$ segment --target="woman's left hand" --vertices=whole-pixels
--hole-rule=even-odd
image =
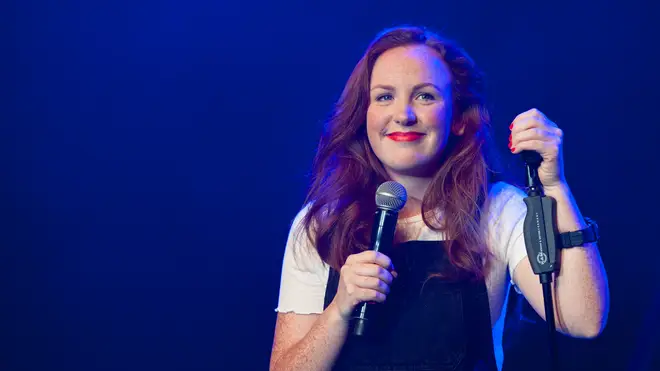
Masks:
[[[542,157],[542,161],[538,170],[538,175],[543,187],[547,189],[560,186],[565,183],[563,170],[562,149],[562,138],[563,134],[562,130],[558,128],[556,124],[547,118],[543,113],[536,109],[532,109],[517,116],[510,126],[511,134],[509,138],[509,147],[512,153],[517,154],[525,150],[537,151]]]

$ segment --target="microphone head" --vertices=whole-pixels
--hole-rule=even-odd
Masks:
[[[394,181],[386,181],[379,186],[376,192],[376,205],[380,208],[391,210],[397,212],[403,208],[407,200],[407,193],[405,187],[399,183]]]

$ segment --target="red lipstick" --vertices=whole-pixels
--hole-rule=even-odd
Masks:
[[[424,134],[416,132],[394,132],[386,135],[388,138],[398,142],[410,142],[415,141],[421,138]]]

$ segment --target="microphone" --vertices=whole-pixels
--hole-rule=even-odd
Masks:
[[[553,278],[553,273],[559,271],[559,251],[556,239],[557,232],[556,225],[556,202],[553,198],[545,196],[542,185],[538,176],[538,169],[543,160],[540,154],[534,151],[522,151],[521,156],[526,165],[527,179],[527,195],[524,199],[527,209],[527,213],[524,220],[523,233],[528,258],[534,274],[538,275],[543,291],[545,312],[549,338],[548,345],[550,365],[550,369],[554,371],[558,370],[557,355],[556,332],[551,286]]]
[[[377,189],[375,199],[377,207],[371,237],[371,250],[375,251],[386,250],[392,246],[399,211],[403,208],[407,200],[407,192],[402,184],[392,181],[388,181],[381,184]],[[360,306],[356,314],[352,317],[353,325],[353,334],[360,336],[364,335],[368,320],[367,315],[368,302],[363,302]]]
[[[523,150],[520,154],[524,162],[528,165],[537,168],[540,164],[542,161],[542,157],[538,152],[530,150]]]
[[[524,237],[527,253],[534,273],[541,276],[541,282],[552,281],[551,274],[558,270],[559,256],[556,239],[556,207],[555,200],[544,195],[543,188],[538,176],[538,168],[542,161],[541,155],[534,151],[522,151],[521,156],[526,165],[527,179],[527,196],[524,200],[527,208],[527,212],[524,222]]]

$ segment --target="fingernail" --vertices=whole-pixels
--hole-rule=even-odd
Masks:
[[[512,140],[512,135],[510,135],[509,138],[509,142],[513,141]]]
[[[508,148],[512,149],[510,148],[512,148],[512,143],[513,142],[509,141]]]
[[[516,148],[514,146],[512,149],[511,147],[511,152],[515,152]]]
[[[510,123],[509,130],[512,130],[513,126],[513,122],[511,125]]]

